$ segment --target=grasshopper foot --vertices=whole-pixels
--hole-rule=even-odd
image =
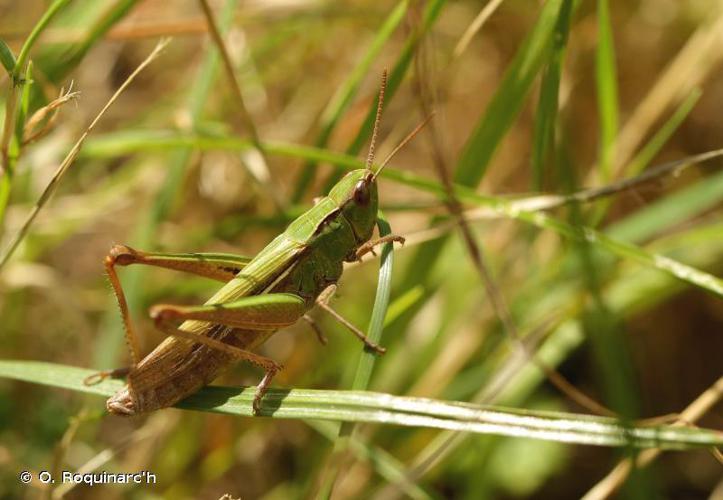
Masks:
[[[377,246],[384,243],[393,242],[397,242],[403,245],[405,242],[405,238],[401,236],[395,235],[387,235],[377,239],[367,242],[360,246],[357,250],[355,256],[356,260],[361,261],[361,257],[368,253],[372,253],[372,255],[377,256],[373,249]]]
[[[383,347],[379,345],[368,340],[364,340],[364,344],[366,348],[375,352],[378,354],[382,355],[386,353],[386,348]]]
[[[267,391],[272,379],[277,371],[281,369],[280,365],[276,365],[276,367],[267,370],[264,376],[261,381],[256,388],[256,389],[252,405],[253,411],[253,416],[259,416],[261,411],[261,401],[263,397]]]
[[[130,368],[127,367],[110,370],[105,370],[94,373],[90,375],[83,380],[83,384],[87,386],[95,385],[103,381],[108,378],[121,378],[127,376],[130,371]]]

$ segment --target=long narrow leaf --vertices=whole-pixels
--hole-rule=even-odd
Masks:
[[[346,79],[338,88],[321,115],[321,129],[315,142],[316,147],[322,147],[326,146],[331,135],[356,94],[363,78],[368,72],[372,64],[385,44],[401,22],[408,7],[408,0],[401,0],[382,24],[362,58]],[[312,180],[315,173],[314,162],[308,162],[305,166],[296,185],[296,190],[292,197],[292,202],[299,202]]]
[[[567,413],[518,410],[423,398],[403,397],[380,393],[357,391],[288,390],[274,389],[267,392],[262,405],[262,415],[277,418],[314,419],[377,423],[417,427],[424,427],[601,446],[634,446],[640,448],[682,449],[723,445],[723,433],[711,430],[671,426],[637,427],[621,427],[615,419]],[[125,384],[118,380],[108,380],[94,386],[84,386],[83,380],[95,372],[86,369],[41,362],[0,360],[0,377],[68,389],[103,396],[111,396]],[[179,408],[242,416],[253,416],[252,402],[255,390],[250,388],[207,387],[178,404]]]
[[[539,72],[545,59],[559,15],[562,0],[549,0],[545,5],[532,32],[516,55],[486,110],[476,128],[468,139],[464,150],[456,168],[455,181],[466,186],[476,186],[482,178],[490,162],[504,135],[509,129],[522,106],[535,78]]]
[[[617,95],[617,74],[615,62],[615,53],[609,8],[607,0],[598,0],[597,4],[598,34],[598,40],[596,56],[596,74],[598,97],[598,107],[600,118],[600,150],[598,166],[600,170],[602,179],[609,180],[611,175],[613,156],[613,148],[618,126]]]

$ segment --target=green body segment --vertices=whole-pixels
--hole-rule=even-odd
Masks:
[[[295,220],[206,302],[205,306],[236,308],[258,318],[272,318],[279,324],[292,324],[314,305],[319,294],[341,277],[344,261],[352,260],[358,247],[370,239],[376,222],[378,200],[375,180],[369,170],[356,170],[347,174],[333,189],[312,208]],[[128,377],[129,384],[113,398],[132,398],[136,413],[144,412],[170,406],[211,382],[234,359],[231,355],[208,346],[171,336],[141,361]],[[251,350],[261,344],[276,331],[277,326],[268,324],[254,328],[239,328],[195,320],[187,320],[180,325],[181,330],[207,336],[245,350]],[[277,301],[278,294],[290,295],[297,300]],[[365,196],[358,196],[360,183],[366,183]],[[159,370],[165,373],[161,381],[157,376]],[[243,299],[253,297],[252,302]]]

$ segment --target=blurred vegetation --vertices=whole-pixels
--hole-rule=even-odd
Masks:
[[[259,350],[286,366],[275,380],[275,387],[357,389],[541,410],[589,413],[602,409],[565,391],[540,366],[557,369],[575,388],[626,422],[680,412],[720,378],[723,353],[720,274],[723,267],[723,173],[716,158],[592,200],[560,198],[542,213],[540,194],[564,196],[582,189],[614,186],[659,164],[723,148],[723,3],[719,0],[502,1],[214,1],[211,6],[229,52],[248,115],[242,112],[196,0],[0,1],[2,156],[0,211],[3,253],[26,221],[61,161],[102,107],[163,36],[174,40],[134,81],[100,121],[0,273],[0,357],[94,368],[118,367],[128,362],[118,313],[101,262],[113,242],[168,252],[219,251],[253,256],[366,152],[381,72],[389,68],[389,85],[378,150],[381,159],[433,108],[434,121],[394,159],[380,185],[382,207],[393,232],[409,238],[396,252],[389,299],[377,293],[378,260],[347,268],[333,305],[356,326],[383,325],[384,357],[360,363],[360,343],[320,311],[313,311],[330,343],[323,348],[304,323],[279,332]],[[218,498],[228,492],[235,498],[579,498],[633,451],[406,427],[241,417],[171,409],[132,419],[106,416],[102,399],[40,385],[0,380],[0,497],[36,498],[45,492],[19,483],[18,470],[75,470],[100,457],[99,471],[154,471],[159,483],[152,486],[78,486],[66,495],[76,498]],[[631,498],[703,498],[722,494],[721,465],[707,449],[667,453],[628,477],[621,494]],[[203,303],[217,284],[158,269],[126,268],[120,274],[147,352],[163,338],[144,313],[153,303]],[[254,385],[261,375],[255,368],[239,364],[216,382],[225,386]],[[720,396],[713,394],[712,408],[696,425],[723,429]],[[34,124],[31,117],[69,89],[80,92]],[[467,236],[449,210],[466,209]],[[389,309],[382,319],[375,296]]]

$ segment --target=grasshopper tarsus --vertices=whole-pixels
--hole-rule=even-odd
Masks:
[[[386,348],[383,347],[377,344],[370,342],[365,342],[365,348],[376,353],[380,355],[384,355],[386,352]]]
[[[83,384],[87,386],[97,385],[103,381],[108,378],[119,378],[127,376],[131,369],[127,367],[110,370],[105,370],[94,373],[83,379]]]
[[[374,249],[377,246],[384,243],[392,242],[396,242],[404,245],[405,241],[406,241],[404,237],[397,235],[389,234],[365,243],[358,248],[355,254],[355,258],[357,261],[361,261],[363,256],[368,253],[372,253],[372,255],[376,256]]]
[[[253,415],[258,417],[261,413],[261,405],[262,399],[268,389],[270,385],[271,381],[275,375],[281,368],[279,365],[278,369],[267,370],[264,376],[260,382],[257,386],[252,404]]]

